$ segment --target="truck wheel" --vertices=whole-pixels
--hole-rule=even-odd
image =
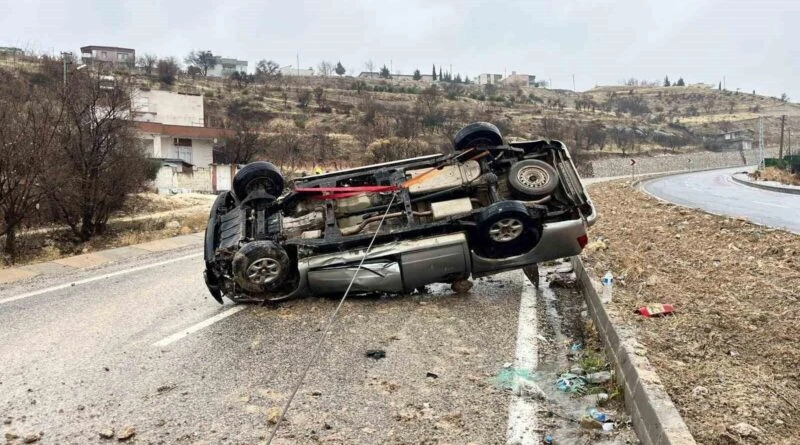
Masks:
[[[479,255],[490,258],[500,258],[521,255],[533,249],[537,244],[541,235],[541,226],[535,219],[530,216],[524,204],[518,201],[502,201],[493,204],[484,209],[478,216],[471,241],[472,246]]]
[[[232,264],[234,277],[236,284],[248,292],[257,293],[267,292],[278,288],[284,281],[289,273],[290,267],[290,258],[282,247],[271,241],[254,241],[243,246],[234,256]]]
[[[455,151],[463,151],[471,148],[480,147],[491,147],[503,145],[504,143],[501,132],[495,125],[485,122],[477,122],[466,126],[456,133],[453,140]]]
[[[268,194],[276,197],[280,196],[284,188],[284,179],[278,168],[269,162],[262,161],[259,161],[248,164],[236,173],[232,183],[232,187],[234,194],[239,201],[244,200],[250,192],[258,189],[262,189]]]
[[[508,181],[511,188],[523,196],[532,198],[550,194],[555,190],[559,183],[559,179],[556,170],[544,161],[528,159],[520,161],[513,164],[509,170]]]

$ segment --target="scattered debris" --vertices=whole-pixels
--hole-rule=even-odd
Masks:
[[[280,407],[270,407],[267,412],[267,420],[269,424],[274,425],[278,423],[282,415],[283,411]]]
[[[473,286],[472,281],[468,280],[457,280],[451,284],[451,289],[457,294],[464,294],[470,291]]]
[[[104,429],[99,432],[99,436],[104,439],[112,439],[114,436],[114,430],[110,428],[106,428],[108,429]]]
[[[729,432],[737,435],[743,437],[759,437],[762,433],[761,429],[749,424],[744,422],[741,422],[734,425],[728,426],[727,429]]]
[[[563,392],[576,393],[582,392],[585,390],[586,382],[583,377],[577,375],[572,373],[564,373],[557,379],[556,384],[558,389]]]
[[[611,420],[611,416],[607,413],[600,411],[595,408],[591,408],[587,410],[587,414],[592,418],[602,423],[605,423]]]
[[[572,350],[570,351],[576,352],[581,351],[583,348],[583,344],[580,342],[575,342],[577,343],[573,343],[570,349]]]
[[[555,443],[554,440],[553,436],[549,435],[545,435],[543,439],[544,444],[548,445],[552,445]]]
[[[655,304],[651,305],[645,306],[639,308],[634,311],[635,314],[638,314],[648,318],[657,317],[661,317],[674,314],[675,310],[673,304]]]
[[[588,416],[581,417],[580,423],[581,427],[588,429],[602,429],[603,425],[601,422]]]
[[[23,438],[23,442],[26,443],[33,443],[37,442],[41,439],[41,435],[39,434],[28,434]]]
[[[568,274],[564,275],[560,274],[550,274],[546,277],[550,287],[575,288],[578,286],[577,280],[573,274]]]
[[[386,353],[384,350],[380,349],[375,349],[373,350],[367,350],[365,354],[367,358],[368,357],[377,360],[382,359],[386,357]]]
[[[125,426],[117,435],[117,440],[120,441],[126,441],[132,438],[136,433],[134,427],[130,426]]]
[[[607,382],[612,379],[612,375],[610,371],[599,371],[601,372],[590,373],[583,377],[587,383],[596,384],[602,384]]]
[[[615,426],[613,422],[605,422],[607,423],[603,423],[602,427],[603,431],[609,432],[614,430]]]
[[[429,378],[437,379],[440,376],[436,373],[432,372],[426,372],[426,377]]]

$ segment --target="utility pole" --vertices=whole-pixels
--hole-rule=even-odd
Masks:
[[[67,56],[71,54],[67,52],[61,52],[63,67],[63,85],[66,89],[67,81]]]
[[[572,76],[573,89],[574,93],[576,91],[575,82],[575,76],[573,73]]]
[[[791,136],[791,128],[789,128],[788,131],[788,156],[792,156]]]
[[[723,76],[723,90],[726,91],[726,78],[727,77]]]
[[[759,116],[759,162],[758,169],[761,170],[763,169],[764,159],[764,149],[763,126],[763,116]]]
[[[300,67],[299,50],[296,54],[297,70],[297,74],[299,77],[300,73]]]
[[[781,126],[780,141],[779,154],[778,158],[779,160],[783,159],[784,136],[784,131],[786,115],[782,115],[781,118]]]

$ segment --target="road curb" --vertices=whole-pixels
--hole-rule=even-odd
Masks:
[[[161,239],[133,245],[97,251],[80,255],[69,256],[52,261],[28,264],[24,266],[0,269],[0,285],[7,285],[36,277],[54,275],[74,270],[88,269],[116,262],[120,260],[134,258],[158,252],[168,251],[195,245],[202,245],[205,235],[201,232]]]
[[[775,192],[790,194],[800,195],[800,188],[793,188],[777,186],[774,186],[766,184],[761,184],[754,181],[747,180],[745,179],[737,178],[736,173],[730,176],[734,182],[751,187]]]
[[[643,445],[696,445],[695,441],[662,384],[654,368],[642,351],[644,349],[635,339],[633,333],[619,327],[619,323],[615,324],[615,316],[607,312],[599,297],[594,283],[600,283],[586,268],[580,256],[572,257],[573,267],[587,303],[588,310],[595,324],[597,331],[614,363],[618,385],[623,386],[625,405],[632,418],[633,426]]]

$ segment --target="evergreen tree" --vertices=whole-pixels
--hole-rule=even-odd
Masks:
[[[668,87],[672,86],[669,80],[668,76],[665,76],[664,82],[663,86]]]
[[[685,83],[681,76],[675,84],[675,86],[681,86],[681,87],[685,86]]]
[[[380,70],[379,77],[381,78],[388,79],[391,77],[389,69],[384,65]]]
[[[470,84],[470,80],[468,76],[469,75],[465,75],[464,79],[464,83],[466,84]]]
[[[440,81],[444,80],[443,73],[443,71],[440,65],[439,72],[439,79]]]
[[[456,75],[455,80],[454,78],[455,83],[459,83],[459,84],[463,82],[461,77],[459,72],[459,74]]]
[[[722,84],[723,83],[719,82],[718,89],[720,92],[722,89]]]
[[[341,76],[345,74],[346,70],[339,60],[334,70],[337,75]]]
[[[419,70],[420,69],[416,69],[413,74],[413,80],[421,80],[421,74]]]
[[[432,77],[434,81],[437,80],[437,72],[434,63],[432,70]]]

